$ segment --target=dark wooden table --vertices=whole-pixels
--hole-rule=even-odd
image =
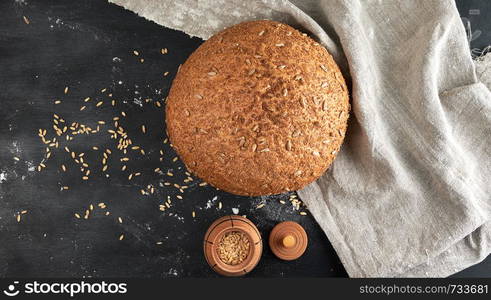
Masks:
[[[210,277],[217,276],[205,263],[202,252],[202,237],[209,224],[218,217],[236,212],[249,218],[257,224],[265,240],[274,225],[283,220],[297,221],[306,228],[310,240],[306,254],[297,261],[285,262],[276,259],[266,246],[261,262],[249,276],[274,277],[347,276],[331,245],[310,214],[300,215],[300,211],[308,212],[305,206],[296,211],[290,200],[292,194],[254,198],[234,196],[207,186],[201,186],[198,179],[189,180],[181,163],[174,160],[175,154],[165,141],[164,101],[176,69],[202,41],[180,32],[164,28],[105,1],[88,1],[4,0],[0,5],[0,277]],[[118,139],[111,139],[114,117],[137,149],[129,149],[126,154],[117,149]],[[479,265],[468,269],[456,276],[490,276],[491,263],[489,259]],[[171,199],[171,205],[162,212],[159,207]],[[46,129],[46,145],[38,134]],[[105,152],[107,169],[103,170]],[[161,54],[163,48],[169,49],[167,54]],[[184,185],[188,187],[181,192],[179,188]]]

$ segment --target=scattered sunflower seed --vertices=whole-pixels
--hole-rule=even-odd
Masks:
[[[285,148],[286,146],[286,150],[291,151],[292,149],[292,143],[289,139],[286,143]]]

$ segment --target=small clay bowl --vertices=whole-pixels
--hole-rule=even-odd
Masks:
[[[206,233],[204,239],[204,255],[208,264],[218,273],[225,276],[241,276],[250,272],[257,264],[261,258],[262,250],[262,238],[256,226],[249,220],[241,216],[233,215],[221,217],[211,224]],[[222,261],[219,256],[217,251],[219,243],[222,238],[226,233],[235,231],[240,232],[246,235],[249,240],[249,252],[244,261],[235,265],[228,264]]]

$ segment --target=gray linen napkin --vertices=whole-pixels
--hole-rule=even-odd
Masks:
[[[180,0],[110,0],[162,25],[205,39],[227,26],[252,19],[271,19],[285,22],[310,33],[330,51],[345,73],[352,81],[352,102],[353,112],[346,140],[339,155],[328,172],[316,182],[301,190],[299,194],[331,241],[351,277],[437,277],[448,276],[484,259],[491,251],[491,94],[488,88],[478,79],[468,46],[464,29],[453,1],[297,0],[210,1]],[[485,82],[490,83],[490,59],[485,59],[479,66]]]

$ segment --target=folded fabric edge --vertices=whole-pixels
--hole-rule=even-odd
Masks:
[[[407,270],[406,272],[397,274],[383,274],[364,269],[360,262],[355,257],[350,255],[351,251],[351,247],[344,239],[322,195],[320,188],[316,182],[315,182],[302,189],[297,192],[327,236],[349,276],[353,278],[374,277],[382,278],[385,277],[447,277],[463,270],[484,260],[491,252],[491,239],[489,229],[484,223],[467,236],[460,240],[437,256],[429,259],[426,263],[424,261],[419,265]],[[471,245],[467,245],[466,239],[472,239],[475,234],[485,235],[486,242],[484,251],[478,251],[478,255],[474,255],[475,249]],[[467,259],[461,260],[455,259],[467,254]],[[452,253],[459,253],[459,255],[448,255]],[[438,265],[438,270],[435,270]]]
[[[330,210],[323,198],[320,188],[316,182],[313,182],[301,190],[297,191],[298,194],[301,199],[307,206],[317,222],[326,234],[349,276],[350,277],[358,278],[371,276],[371,274],[366,273],[354,258],[348,254],[351,253],[350,247],[343,238],[330,212]],[[376,276],[374,273],[372,276]]]
[[[465,269],[481,262],[491,254],[491,220],[479,227],[463,239],[458,241],[447,249],[441,253],[437,257],[429,258],[428,261],[414,268],[409,270],[405,277],[447,277],[452,275]],[[473,241],[486,239],[480,245],[480,249],[476,249],[473,244]]]
[[[320,25],[305,12],[289,1],[284,0],[280,1],[264,0],[258,0],[254,1],[257,7],[255,13],[258,14],[257,9],[261,4],[263,13],[257,16],[257,18],[252,18],[246,14],[240,15],[230,15],[227,10],[223,10],[223,19],[229,19],[227,24],[214,24],[212,32],[199,30],[203,23],[199,23],[196,25],[185,26],[181,23],[174,23],[170,18],[159,18],[157,14],[152,13],[148,13],[148,11],[154,12],[159,6],[166,3],[155,0],[149,1],[142,5],[140,1],[122,0],[107,0],[108,2],[119,6],[159,25],[175,30],[183,32],[192,37],[197,37],[206,40],[213,34],[223,29],[223,25],[230,26],[241,22],[259,19],[269,19],[290,24],[294,23],[298,24],[304,29],[311,33],[311,37],[317,40],[326,48],[333,57],[347,79],[349,75],[347,62],[343,52],[327,34]],[[171,5],[167,9],[167,13],[171,12],[177,8]],[[230,0],[227,5],[235,6],[233,2],[242,2],[237,0],[234,1]],[[273,11],[274,13],[265,13],[265,11]]]
[[[149,15],[144,13],[145,12],[140,11],[139,6],[138,4],[142,2],[137,1],[115,0],[107,0],[108,2],[119,6],[126,10],[134,13],[140,17],[145,18],[145,19],[153,22],[161,26],[164,26],[170,29],[180,31],[185,33],[192,38],[195,37],[205,40],[209,38],[209,36],[201,36],[198,34],[194,34],[184,31],[180,28],[177,26],[172,26],[174,25],[170,22],[166,23],[168,24],[162,24],[157,20],[153,18]]]

